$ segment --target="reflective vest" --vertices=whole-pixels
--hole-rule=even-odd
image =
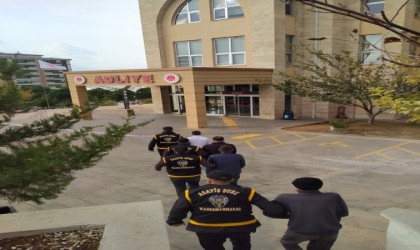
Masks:
[[[162,160],[167,169],[169,177],[174,178],[190,178],[197,177],[201,175],[201,167],[200,162],[203,158],[201,156],[188,154],[182,155],[175,154],[170,156],[162,157]]]
[[[256,228],[261,225],[252,214],[252,210],[251,201],[255,193],[254,189],[233,185],[220,185],[208,184],[194,189],[185,191],[185,198],[192,206],[191,210],[192,214],[188,223],[187,229],[193,231],[202,231],[201,227],[212,229],[221,228],[225,231],[238,231],[238,229],[251,232],[256,230]]]
[[[155,138],[156,142],[158,149],[165,149],[171,146],[176,145],[179,143],[177,142],[180,137],[180,135],[172,132],[173,133],[167,133],[163,134],[163,133],[154,135],[154,140]]]

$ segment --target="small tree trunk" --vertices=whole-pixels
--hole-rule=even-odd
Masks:
[[[368,124],[369,126],[374,125],[374,123],[376,116],[375,114],[368,112]]]

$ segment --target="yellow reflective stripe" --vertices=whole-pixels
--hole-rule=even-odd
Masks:
[[[166,165],[167,161],[166,163],[166,158],[164,157],[162,157],[162,160]]]
[[[248,198],[249,201],[251,201],[254,196],[254,195],[256,191],[253,189],[251,189],[251,192]]]
[[[196,151],[197,153],[200,148],[198,147],[197,146],[195,151]]]
[[[168,174],[169,177],[174,178],[187,178],[198,177],[202,175],[200,174],[193,175],[183,176],[177,176]]]
[[[191,198],[190,198],[189,194],[189,190],[185,190],[185,197],[187,201],[191,204],[192,204]]]
[[[202,156],[199,156],[199,160],[201,161],[203,159]]]
[[[257,222],[257,220],[255,219],[249,221],[241,222],[223,223],[203,223],[197,222],[193,220],[190,219],[189,222],[190,223],[194,225],[212,227],[224,227],[241,226],[246,225],[253,224]]]
[[[158,149],[165,149],[165,150],[169,148],[165,147],[158,147]]]
[[[158,140],[157,139],[157,136],[155,134],[154,139]]]

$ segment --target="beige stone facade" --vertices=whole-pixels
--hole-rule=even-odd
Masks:
[[[155,112],[164,113],[185,109],[189,128],[206,127],[206,116],[215,113],[219,115],[242,115],[228,112],[232,100],[239,110],[241,97],[253,110],[245,115],[266,119],[282,119],[288,106],[296,118],[315,118],[332,119],[336,117],[339,105],[330,103],[314,102],[309,99],[296,96],[287,97],[272,86],[276,83],[276,71],[286,71],[290,69],[288,61],[293,59],[294,51],[287,51],[286,43],[292,39],[292,45],[304,44],[332,53],[338,53],[345,49],[355,54],[360,54],[360,41],[362,36],[381,35],[381,41],[386,37],[394,35],[390,32],[352,18],[324,12],[308,11],[308,6],[300,5],[285,6],[285,1],[275,0],[241,0],[231,1],[217,0],[139,0],[141,19],[147,62],[149,70],[129,71],[77,72],[67,74],[68,80],[72,93],[73,103],[82,104],[86,95],[80,85],[72,85],[72,77],[82,74],[86,75],[88,84],[92,82],[91,76],[97,74],[153,74],[155,82],[151,86]],[[415,16],[415,0],[410,0],[406,6],[400,10],[394,21],[403,26],[413,28],[420,27],[420,21]],[[379,6],[390,16],[394,16],[398,8],[406,1],[400,0],[379,1]],[[408,53],[408,43],[401,42],[387,45],[386,49],[394,53]],[[169,72],[175,73],[182,77],[177,85],[163,83],[162,76]],[[356,11],[361,11],[360,1],[332,0],[329,3],[340,3]],[[346,116],[351,117],[365,116],[364,111],[346,107]],[[223,106],[215,112],[209,108],[209,101],[216,101]],[[227,52],[217,48],[219,42],[228,42],[231,50]],[[188,44],[188,55],[182,54],[178,46]],[[233,46],[236,38],[242,39],[242,44],[237,48]],[[251,86],[249,91],[239,91],[246,85]],[[199,46],[199,52],[192,52],[192,46]],[[213,88],[220,89],[216,94],[209,91]],[[220,18],[224,10],[226,18]],[[314,42],[312,38],[324,38]],[[240,58],[239,63],[235,62],[235,57]],[[229,63],[223,62],[229,56]],[[183,107],[173,107],[181,104],[181,98]],[[194,66],[194,60],[199,61]]]

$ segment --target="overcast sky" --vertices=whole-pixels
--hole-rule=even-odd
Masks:
[[[71,62],[73,70],[136,69],[146,68],[146,64],[138,5],[138,0],[0,0],[0,52],[13,53],[39,54],[48,57],[55,57],[72,59]]]

